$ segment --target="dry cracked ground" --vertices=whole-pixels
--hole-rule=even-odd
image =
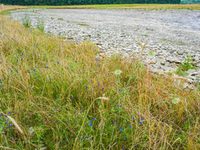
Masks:
[[[187,71],[186,76],[191,82],[200,82],[200,11],[184,10],[116,10],[105,10],[83,9],[36,9],[34,10],[18,11],[12,12],[11,17],[22,22],[27,17],[30,19],[33,26],[37,26],[37,24],[43,22],[45,27],[45,31],[47,32],[66,37],[66,39],[78,42],[89,40],[97,44],[101,50],[101,52],[107,55],[120,54],[126,57],[135,56],[139,56],[142,61],[149,66],[152,72],[172,72],[176,71],[179,65],[189,57],[192,58],[192,62],[196,68]]]

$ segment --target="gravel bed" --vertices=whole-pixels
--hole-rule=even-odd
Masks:
[[[44,22],[45,27],[45,31],[51,33],[65,37],[69,40],[73,40],[77,42],[81,42],[87,40],[94,41],[101,50],[101,52],[109,56],[115,54],[123,55],[124,57],[137,56],[149,67],[152,72],[175,72],[177,68],[186,58],[191,57],[195,66],[195,69],[190,69],[187,73],[186,77],[191,82],[200,82],[200,11],[184,10],[132,10],[128,9],[120,10],[105,10],[83,9],[34,9],[36,10],[20,11],[15,11],[10,14],[12,18],[22,22],[22,21],[27,15],[30,19],[34,27],[40,22]]]

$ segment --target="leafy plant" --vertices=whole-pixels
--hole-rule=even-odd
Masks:
[[[157,54],[156,53],[155,51],[149,51],[148,55],[153,57]]]
[[[178,67],[176,71],[177,74],[182,76],[186,76],[187,75],[187,71],[191,69],[195,69],[195,67],[193,63],[192,57],[191,56],[187,56],[185,60],[183,60],[185,61],[181,63]]]
[[[0,134],[1,134],[12,127],[13,125],[7,117],[7,116],[2,113],[0,113]],[[9,113],[8,113],[9,115],[11,114]]]
[[[22,25],[23,23],[24,27],[29,28],[32,26],[31,21],[31,19],[27,16],[25,16],[22,21]]]

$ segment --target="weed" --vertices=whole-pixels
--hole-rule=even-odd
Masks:
[[[37,29],[42,32],[46,31],[45,30],[45,28],[44,21],[40,20],[38,20],[37,25]]]
[[[11,129],[13,125],[5,114],[1,113],[0,114],[0,134],[2,134]],[[10,115],[10,111],[8,114]]]
[[[156,56],[156,52],[151,50],[152,51],[149,51],[148,55],[152,57]]]
[[[32,26],[31,21],[31,19],[27,16],[25,16],[22,20],[22,25],[23,23],[24,27],[29,28]]]
[[[191,69],[195,69],[195,66],[193,65],[193,61],[191,57],[189,56],[187,56],[183,63],[180,64],[177,69],[176,72],[178,75],[185,76],[187,75],[187,71]]]

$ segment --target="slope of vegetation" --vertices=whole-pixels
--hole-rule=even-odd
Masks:
[[[19,6],[3,5],[1,6],[1,10],[0,14],[5,14],[9,12],[9,10],[24,9],[29,8],[33,8],[50,9],[138,9],[155,10],[159,10],[176,9],[183,9],[196,10],[200,10],[200,4],[164,4],[108,4],[110,5],[105,4],[103,5],[71,5],[53,6],[49,6],[45,5],[39,6]]]
[[[46,34],[36,29],[26,28],[16,22],[10,20],[5,16],[0,16],[1,27],[0,30],[0,132],[0,149],[59,149],[157,149],[200,149],[200,95],[199,91],[185,91],[180,87],[175,86],[173,80],[169,78],[164,78],[150,74],[146,68],[138,61],[134,60],[127,62],[118,56],[114,56],[110,58],[97,59],[98,50],[94,44],[86,42],[79,44],[68,42],[64,42],[63,39]]]
[[[23,6],[18,6],[6,5],[2,5],[4,4],[0,5],[0,15],[4,15],[9,14],[9,11],[21,9],[25,9],[27,7]]]
[[[72,5],[54,6],[31,6],[29,7],[35,8],[39,8],[56,9],[139,9],[154,10],[158,10],[175,9],[183,9],[196,10],[200,10],[200,4],[186,4],[188,5],[182,4],[163,4],[165,5],[161,4],[111,4],[107,5]]]

